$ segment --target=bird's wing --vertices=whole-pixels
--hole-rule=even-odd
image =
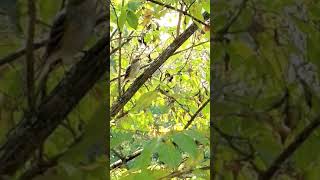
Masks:
[[[46,49],[45,56],[47,58],[59,49],[61,46],[62,41],[61,41],[64,34],[63,34],[66,27],[65,25],[66,21],[66,10],[64,9],[58,13],[53,23],[50,33]]]
[[[131,64],[126,70],[124,79],[126,80],[129,76],[131,69]]]

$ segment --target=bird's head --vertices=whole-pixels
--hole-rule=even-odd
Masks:
[[[132,61],[132,64],[139,63],[139,61],[142,59],[138,58],[134,58]]]

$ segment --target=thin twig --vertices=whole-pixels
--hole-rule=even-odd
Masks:
[[[183,14],[187,16],[188,16],[193,19],[197,22],[203,25],[208,27],[209,29],[210,27],[210,25],[209,25],[195,17],[188,13],[189,12],[183,11],[167,4],[164,4],[164,3],[153,0],[145,0],[151,2],[158,5],[165,7],[169,9],[174,10]]]
[[[185,105],[181,104],[177,99],[170,95],[168,93],[161,89],[159,89],[160,93],[164,95],[170,99],[171,99],[177,103],[185,112],[187,112],[190,117],[192,117],[192,114],[191,114],[189,109],[185,108]]]
[[[203,41],[205,42],[201,42],[197,44],[195,44],[185,49],[178,51],[177,51],[172,55],[175,55],[183,52],[193,48],[204,44],[209,42],[211,41]]]
[[[26,47],[24,47],[20,49],[14,52],[13,52],[6,56],[0,59],[0,66],[10,63],[25,55],[26,51]],[[37,50],[46,45],[48,40],[46,39],[42,40],[38,41],[40,42],[35,42],[33,45],[33,50]],[[96,26],[105,21],[106,21],[106,20],[104,16],[99,18],[98,19],[96,23]]]
[[[182,18],[182,14],[180,11],[179,14],[177,25],[176,35],[177,37],[180,33],[181,23]],[[182,3],[181,2],[180,7],[181,5],[180,9],[182,12],[184,7]]]
[[[26,170],[19,178],[21,180],[28,180],[33,179],[37,176],[42,174],[48,170],[49,169],[54,167],[58,165],[59,159],[65,155],[68,151],[69,150],[75,146],[80,143],[83,137],[83,134],[80,135],[74,139],[74,141],[69,144],[66,149],[59,153],[49,159],[45,161],[39,162],[36,163],[31,165],[31,167]]]
[[[210,101],[210,99],[207,99],[202,105],[191,118],[184,127],[184,129],[187,129],[195,119],[202,110],[205,106],[206,108],[206,106]]]
[[[245,8],[248,1],[249,0],[243,0],[239,7],[237,12],[233,15],[221,29],[216,32],[219,34],[223,34],[227,32],[228,32],[229,29],[234,23],[238,18],[240,15],[243,9]]]
[[[118,43],[120,48],[119,49],[118,69],[118,88],[119,98],[122,94],[121,85],[121,70],[122,66],[121,62],[122,56],[121,49],[122,37],[122,33],[120,29],[119,30],[119,39]]]

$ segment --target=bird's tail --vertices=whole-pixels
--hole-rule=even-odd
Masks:
[[[48,78],[49,73],[51,72],[53,67],[52,67],[55,63],[56,61],[54,56],[49,57],[44,55],[42,63],[43,61],[42,65],[41,63],[36,74],[35,80],[37,88],[37,90],[36,94],[39,95],[41,93],[45,92],[46,87],[46,83]]]
[[[122,81],[122,85],[121,89],[123,93],[125,92],[125,88],[129,81],[127,78],[124,78]]]
[[[49,73],[51,66],[49,63],[45,63],[42,68],[41,68],[39,73],[36,78],[36,80],[39,84],[39,85],[43,83],[43,80],[44,82]]]
[[[51,68],[47,66],[50,66],[47,60],[49,60],[49,58],[45,53],[45,55],[41,57],[39,65],[36,67],[35,78],[36,81],[39,82],[40,77],[43,78],[45,73],[45,71],[49,71],[47,70],[45,70],[49,68],[49,69]]]
[[[41,64],[38,69],[38,73],[36,75],[36,83],[37,81],[40,85],[44,80],[46,80],[49,73],[53,70],[54,66],[55,66],[61,61],[54,56],[50,56],[50,57],[45,56],[43,62],[45,62]]]

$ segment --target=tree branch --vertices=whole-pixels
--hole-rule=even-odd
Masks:
[[[22,48],[18,50],[17,51],[10,54],[0,59],[0,66],[4,65],[5,64],[9,63],[25,55],[26,51],[26,48]],[[47,43],[47,39],[46,39],[35,43],[33,43],[33,50],[36,50],[42,47]]]
[[[30,180],[35,178],[35,177],[44,173],[49,169],[54,167],[58,165],[59,161],[59,159],[65,155],[68,151],[70,149],[78,144],[82,139],[83,138],[83,134],[80,135],[75,138],[75,139],[66,149],[59,153],[49,159],[45,161],[37,162],[35,163],[22,174],[19,178],[21,180]]]
[[[64,78],[55,88],[47,98],[43,100],[36,111],[35,115],[31,116],[25,116],[13,130],[11,130],[7,137],[7,141],[0,147],[0,174],[12,174],[27,161],[34,151],[43,143],[79,102],[101,77],[108,69],[107,65],[109,60],[108,50],[109,52],[109,33],[104,38],[100,39],[88,52],[79,63],[72,67],[72,69],[68,72]]]
[[[300,147],[313,132],[319,127],[320,123],[320,116],[319,116],[308,125],[308,126],[304,128],[302,132],[296,136],[295,140],[289,145],[288,145],[286,149],[284,149],[280,155],[276,158],[267,170],[263,173],[262,174],[259,179],[262,180],[268,180],[272,178],[273,176],[285,161],[292,156],[295,151]]]
[[[122,165],[126,162],[130,161],[131,160],[132,160],[140,155],[142,154],[140,153],[144,150],[141,149],[139,150],[138,150],[133,153],[125,158],[125,161],[119,160],[115,162],[110,165],[110,169],[114,169],[121,166]]]
[[[26,54],[26,47],[24,47],[14,52],[0,59],[0,66],[1,66],[5,64],[10,63]],[[33,50],[35,50],[39,49],[47,44],[48,39],[43,39],[45,40],[40,40],[39,42],[33,43]],[[99,16],[96,22],[96,26],[97,26],[106,21],[106,14],[103,14]]]
[[[28,32],[27,45],[26,60],[26,70],[27,96],[29,112],[33,114],[35,106],[34,81],[34,63],[33,44],[35,32],[36,16],[36,8],[34,0],[29,0],[28,3],[28,12],[29,16],[28,25]]]
[[[170,179],[176,177],[183,176],[181,175],[192,173],[193,171],[200,170],[210,170],[210,166],[203,166],[205,167],[196,168],[188,169],[180,171],[176,171],[171,173],[170,174],[159,179],[159,180],[166,179]]]
[[[197,22],[203,25],[208,27],[209,29],[210,27],[210,25],[209,25],[195,17],[185,11],[178,9],[167,4],[164,4],[164,3],[153,0],[145,0],[155,4],[162,6],[167,8],[181,13],[187,16],[188,16]]]
[[[192,114],[191,114],[189,109],[185,108],[185,105],[180,103],[176,98],[170,95],[165,91],[161,89],[159,89],[159,92],[168,98],[172,100],[178,104],[181,108],[182,109],[187,113],[188,113],[189,116],[192,117]]]
[[[202,110],[205,106],[206,108],[206,106],[210,101],[210,99],[209,99],[207,100],[206,101],[206,102],[202,104],[202,105],[195,113],[190,119],[185,126],[184,129],[187,129],[195,119]]]
[[[183,49],[179,51],[177,51],[172,55],[175,55],[183,52],[196,47],[204,44],[210,42],[208,41],[203,41],[205,42],[201,42],[197,44],[195,44],[187,48]]]
[[[118,98],[118,100],[112,105],[111,110],[111,117],[113,117],[117,115],[117,114],[133,96],[139,89],[152,75],[169,57],[173,55],[173,54],[190,36],[198,29],[197,25],[194,23],[191,25],[179,36],[160,54],[148,68],[137,78],[122,96]],[[209,14],[205,13],[205,19],[209,19]]]

